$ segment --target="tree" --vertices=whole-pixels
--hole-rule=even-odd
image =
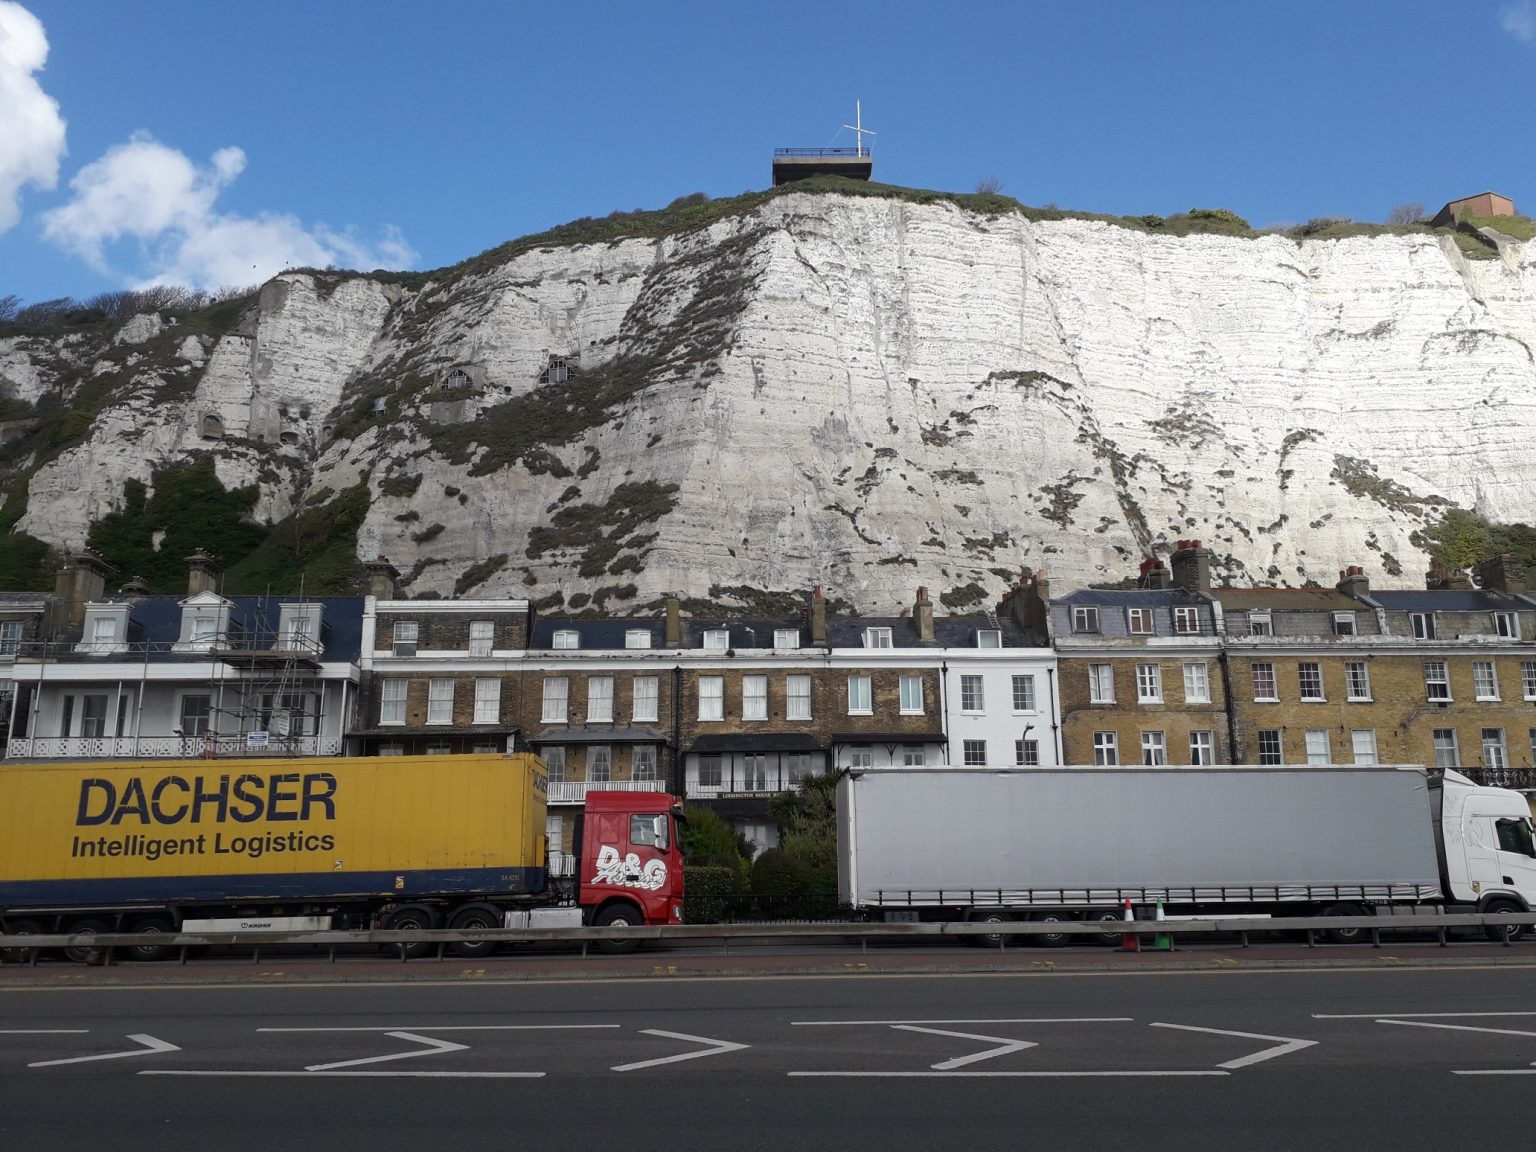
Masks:
[[[770,804],[770,814],[780,827],[780,848],[803,871],[807,891],[835,892],[837,887],[836,824],[836,777],[832,773],[806,777],[798,791],[779,796]]]
[[[1404,202],[1394,205],[1389,211],[1386,221],[1388,225],[1407,225],[1419,223],[1425,217],[1425,205],[1421,202]]]
[[[13,295],[0,296],[0,323],[10,322],[17,316],[22,306],[22,300],[19,296]]]
[[[995,176],[990,176],[978,180],[974,187],[974,192],[979,195],[997,195],[1002,193],[1004,185],[1001,179]]]

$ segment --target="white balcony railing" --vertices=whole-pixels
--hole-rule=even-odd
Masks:
[[[666,792],[666,782],[661,780],[619,780],[615,781],[552,781],[548,783],[547,802],[551,804],[583,804],[588,791]]]
[[[263,747],[249,747],[243,735],[217,736],[211,743],[203,736],[154,736],[137,738],[27,737],[10,738],[6,753],[9,758],[65,759],[163,758],[168,759],[251,756],[333,756],[341,753],[341,738],[336,736],[273,738]]]

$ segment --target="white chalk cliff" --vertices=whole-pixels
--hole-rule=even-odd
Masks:
[[[1503,521],[1536,521],[1536,247],[1500,237],[1496,259],[1467,260],[1450,235],[1421,234],[1328,240],[1155,235],[1102,222],[977,215],[947,203],[791,191],[692,232],[587,245],[538,247],[407,285],[293,272],[268,284],[235,329],[214,337],[138,318],[93,362],[76,340],[0,339],[0,392],[29,402],[113,371],[122,381],[81,442],[31,473],[21,529],[63,548],[80,546],[92,522],[121,504],[124,481],[196,452],[213,452],[224,484],[259,484],[258,516],[271,521],[365,480],[373,494],[357,553],[386,556],[411,577],[407,593],[562,597],[620,612],[672,591],[729,602],[732,588],[798,590],[817,584],[865,609],[892,610],[926,583],[956,611],[991,603],[1020,563],[1046,569],[1057,589],[1132,574],[1143,551],[1195,536],[1216,552],[1218,573],[1237,583],[1331,583],[1352,562],[1384,584],[1416,582],[1426,560],[1409,535],[1451,504]]]

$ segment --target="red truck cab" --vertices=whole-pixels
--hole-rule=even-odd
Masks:
[[[677,815],[681,801],[665,793],[589,791],[586,796],[579,859],[578,898],[587,923],[604,926],[681,924],[684,886],[682,849],[679,843]]]

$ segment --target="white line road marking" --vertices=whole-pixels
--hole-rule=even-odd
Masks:
[[[1500,1012],[1453,1012],[1399,1013],[1383,1012],[1356,1014],[1313,1014],[1313,1019],[1359,1019],[1380,1020],[1388,1018],[1400,1020],[1412,1019],[1514,1017],[1536,1016],[1536,1011],[1502,1011]]]
[[[304,1077],[383,1077],[406,1078],[541,1078],[547,1074],[540,1072],[450,1071],[266,1071],[240,1070],[229,1071],[207,1070],[141,1070],[137,1075],[196,1077],[238,1077],[253,1078],[276,1077],[281,1078]]]
[[[791,1022],[791,1026],[900,1026],[950,1024],[1040,1024],[1126,1022],[1132,1021],[1133,1017],[1093,1017],[1089,1018],[1011,1018],[955,1019],[883,1020],[855,1020],[803,1021]]]
[[[257,1028],[256,1032],[265,1033],[379,1032],[388,1033],[415,1028],[426,1031],[448,1031],[452,1032],[481,1031],[579,1030],[586,1029],[619,1029],[621,1024],[561,1024],[557,1025],[476,1025],[426,1026],[422,1025],[406,1026],[328,1027],[299,1027],[293,1028],[271,1027]]]
[[[1150,1027],[1155,1027],[1214,1034],[1247,1039],[1275,1041],[1277,1046],[1219,1064],[1218,1068],[1232,1070],[1248,1066],[1309,1047],[1317,1045],[1317,1041],[1210,1028],[1167,1023],[1152,1023]]]
[[[702,1050],[661,1058],[613,1066],[611,1070],[618,1072],[624,1072],[726,1053],[747,1048],[750,1045],[673,1032],[651,1029],[643,1029],[644,1034],[709,1045],[713,1047]]]
[[[1039,1046],[1036,1042],[973,1034],[909,1025],[893,1025],[895,1029],[928,1034],[981,1041],[998,1042],[1001,1046],[933,1064],[931,1068],[938,1071],[946,1071],[1009,1053]]]
[[[1375,1022],[1380,1024],[1472,1032],[1515,1036],[1536,1037],[1536,1032],[1439,1023],[1424,1021],[1389,1019],[1379,1019]]]
[[[1503,1069],[1481,1070],[1453,1070],[1452,1074],[1459,1075],[1536,1075],[1536,1067],[1528,1069]]]
[[[469,1046],[445,1040],[439,1040],[405,1031],[392,1031],[385,1034],[394,1038],[430,1046],[414,1051],[338,1062],[306,1066],[307,1072],[319,1072],[457,1051],[467,1050]]]
[[[142,1046],[137,1049],[78,1057],[29,1063],[28,1067],[37,1068],[81,1063],[120,1058],[141,1056],[150,1054],[181,1051],[180,1047],[146,1034],[130,1034],[126,1038]]]
[[[1142,1077],[1194,1077],[1229,1076],[1230,1072],[1220,1070],[1152,1071],[972,1071],[950,1072],[917,1071],[871,1072],[843,1071],[793,1071],[786,1073],[788,1077],[821,1078],[1032,1078],[1113,1077],[1127,1078]]]
[[[5,1029],[0,1031],[0,1035],[45,1035],[68,1034],[87,1034],[89,1029]]]

